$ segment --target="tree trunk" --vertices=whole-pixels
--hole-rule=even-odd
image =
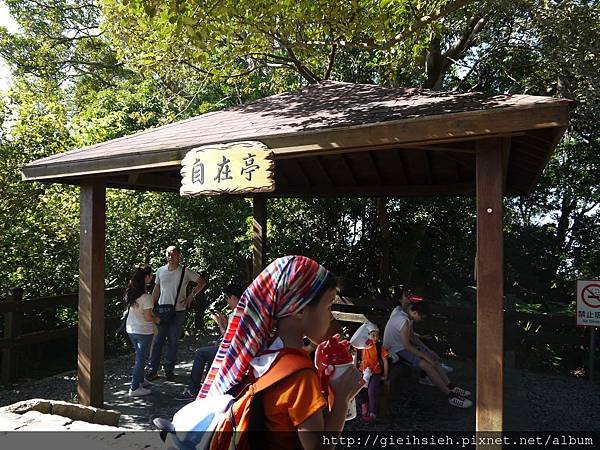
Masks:
[[[426,234],[428,227],[426,223],[420,223],[415,225],[414,230],[414,234],[408,247],[408,254],[404,261],[404,271],[403,282],[404,286],[411,286],[416,258],[421,248],[421,244]]]
[[[391,240],[389,222],[389,215],[387,209],[387,200],[385,197],[377,198],[377,212],[381,237],[381,247],[379,271],[379,289],[382,294],[387,294],[389,287],[390,263],[390,256]]]

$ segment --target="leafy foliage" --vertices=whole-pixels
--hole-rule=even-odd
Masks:
[[[475,90],[561,96],[574,99],[572,125],[532,195],[506,200],[505,241],[506,291],[524,303],[570,305],[575,277],[599,277],[600,257],[599,245],[598,132],[599,14],[597,2],[521,0],[517,2],[384,0],[237,2],[127,0],[77,4],[63,0],[9,0],[5,2],[21,28],[16,34],[0,28],[0,54],[10,63],[16,82],[3,100],[0,142],[0,232],[2,286],[21,285],[33,296],[77,289],[78,193],[75,187],[20,182],[19,168],[28,161],[222,108],[325,79],[467,91]],[[472,199],[389,199],[384,204],[389,217],[389,245],[385,244],[377,201],[370,199],[269,200],[269,257],[295,252],[311,256],[355,282],[358,294],[374,293],[381,283],[383,247],[389,250],[389,282],[411,284],[436,301],[473,302],[474,206]],[[186,261],[196,269],[207,271],[213,280],[209,297],[214,300],[229,279],[248,282],[250,249],[250,204],[244,199],[219,198],[181,199],[177,195],[109,190],[107,214],[107,285],[124,285],[133,264],[144,262],[161,265],[163,249],[172,242],[183,246]]]

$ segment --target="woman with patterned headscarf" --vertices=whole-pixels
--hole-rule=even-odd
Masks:
[[[331,306],[336,294],[336,283],[334,275],[311,259],[301,256],[287,256],[275,260],[254,280],[241,297],[204,384],[200,390],[199,397],[224,394],[233,390],[251,370],[254,377],[259,378],[269,369],[277,356],[277,351],[285,348],[302,349],[304,336],[315,342],[321,342],[325,337],[331,318]],[[304,370],[297,372],[266,390],[262,396],[266,430],[279,433],[265,433],[265,439],[277,439],[277,442],[265,442],[264,448],[299,448],[315,448],[321,446],[319,434],[310,432],[342,432],[349,402],[361,388],[363,383],[360,372],[356,369],[345,372],[331,384],[334,399],[326,419],[322,410],[329,405],[322,394],[318,376],[314,371]]]

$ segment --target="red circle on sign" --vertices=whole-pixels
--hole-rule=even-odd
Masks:
[[[591,284],[586,286],[586,287],[582,289],[581,298],[584,303],[589,307],[594,308],[600,308],[600,294],[596,295],[591,290],[591,288],[595,287],[599,289],[600,289],[600,285],[598,284]],[[587,298],[587,300],[585,295],[587,291],[591,294],[592,294],[591,298]],[[588,300],[592,300],[596,302],[596,304],[592,304],[588,303]]]

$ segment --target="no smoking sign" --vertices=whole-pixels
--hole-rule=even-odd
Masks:
[[[595,327],[600,326],[600,280],[577,280],[577,326],[591,326]]]

